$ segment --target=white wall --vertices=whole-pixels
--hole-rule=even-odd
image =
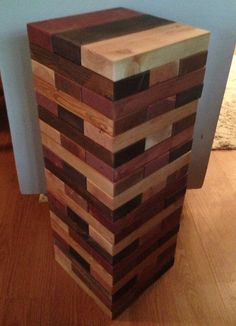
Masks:
[[[22,193],[34,193],[43,192],[44,188],[43,167],[36,110],[31,81],[30,59],[26,33],[26,26],[27,22],[62,16],[118,6],[125,6],[156,15],[206,28],[212,32],[204,91],[200,104],[195,131],[190,178],[190,186],[195,187],[201,186],[203,182],[218,116],[236,39],[236,0],[230,0],[226,2],[220,0],[160,0],[156,1],[148,0],[119,1],[105,0],[96,1],[86,0],[46,0],[37,1],[27,0],[0,0],[0,68],[2,75],[6,99],[17,169]]]

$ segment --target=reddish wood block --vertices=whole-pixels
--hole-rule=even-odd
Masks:
[[[79,100],[81,100],[81,86],[77,83],[68,78],[67,78],[60,74],[56,73],[55,74],[55,84],[57,89],[62,91],[71,96]]]
[[[145,168],[144,177],[146,177],[153,173],[162,167],[169,163],[169,153],[166,153],[166,154],[151,161],[147,164],[146,163]]]
[[[189,128],[194,125],[196,117],[196,113],[195,113],[173,124],[172,134],[173,136],[183,131],[184,130]]]
[[[49,160],[56,166],[60,168],[63,168],[63,160],[62,160],[46,147],[45,146],[41,147],[43,148],[43,152],[44,158],[48,159]]]
[[[178,61],[174,61],[159,67],[151,69],[150,74],[150,78],[149,85],[152,86],[161,82],[166,81],[177,76],[178,74],[179,67],[179,63]]]
[[[172,184],[186,176],[188,172],[188,168],[189,166],[187,165],[182,168],[178,170],[169,176],[168,176],[167,180],[167,184]]]
[[[67,185],[65,185],[65,193],[72,199],[81,207],[85,210],[88,211],[88,204],[86,200],[72,189]]]
[[[85,161],[86,159],[85,149],[84,149],[80,146],[71,140],[67,137],[61,134],[60,139],[61,137],[61,145],[66,149],[76,156]]]
[[[100,95],[94,91],[88,88],[83,87],[82,90],[82,102],[83,102],[92,107],[109,118],[113,119],[113,105],[112,101],[111,101],[105,97]]]
[[[71,16],[59,18],[33,23],[27,25],[28,32],[28,36],[31,42],[37,44],[43,48],[45,48],[50,51],[52,51],[52,45],[51,38],[54,34],[66,31],[80,28],[82,29],[87,27],[96,25],[107,22],[110,22],[140,15],[142,14],[132,10],[122,8],[116,8],[94,12]]]
[[[144,168],[142,168],[138,170],[131,174],[127,177],[115,183],[115,187],[114,192],[115,196],[127,189],[133,185],[137,183],[143,179],[144,173]]]
[[[148,106],[147,111],[147,119],[151,119],[155,117],[165,113],[174,109],[175,107],[175,103],[176,99],[175,96],[173,96],[156,102]]]
[[[51,113],[55,115],[56,116],[58,116],[58,105],[54,102],[50,100],[41,94],[36,92],[36,100],[38,105],[45,108],[46,109]]]
[[[147,109],[145,108],[137,112],[135,112],[121,119],[115,121],[114,124],[114,135],[117,135],[122,133],[139,125],[143,123],[147,120]]]
[[[178,133],[173,137],[172,136],[171,148],[173,148],[185,143],[187,141],[192,140],[193,136],[193,126],[191,127],[189,127]]]
[[[92,167],[109,179],[109,180],[114,181],[114,169],[103,161],[91,153],[87,151],[86,152],[86,162]]]
[[[66,204],[61,201],[60,201],[56,198],[49,192],[47,194],[49,201],[49,206],[50,210],[54,210],[55,211],[60,213],[58,214],[66,214],[67,212],[67,208]]]

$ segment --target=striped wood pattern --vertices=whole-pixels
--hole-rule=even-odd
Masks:
[[[87,294],[93,298],[101,309],[112,318],[117,316],[154,281],[173,265],[178,231],[180,226],[181,215],[187,184],[188,167],[190,163],[193,133],[198,101],[202,93],[209,37],[209,32],[200,29],[122,8],[102,11],[28,24],[33,76],[37,102],[45,165],[51,224],[56,260]]]

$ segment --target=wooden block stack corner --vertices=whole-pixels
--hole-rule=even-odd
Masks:
[[[123,8],[106,10],[27,24],[30,45],[34,86],[37,100],[48,190],[51,224],[53,234],[56,260],[90,297],[112,318],[120,314],[143,291],[173,265],[181,214],[186,188],[188,168],[191,156],[192,139],[198,101],[202,92],[209,37],[209,33],[201,29]]]

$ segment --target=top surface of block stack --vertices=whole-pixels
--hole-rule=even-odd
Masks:
[[[28,24],[28,32],[31,52],[32,66],[44,153],[51,218],[57,254],[63,265],[73,276],[77,275],[88,293],[92,292],[114,316],[124,309],[130,300],[147,287],[151,280],[162,274],[172,264],[184,195],[186,190],[188,165],[190,160],[193,132],[198,100],[202,92],[209,36],[207,31],[161,18],[122,8],[101,11]]]

